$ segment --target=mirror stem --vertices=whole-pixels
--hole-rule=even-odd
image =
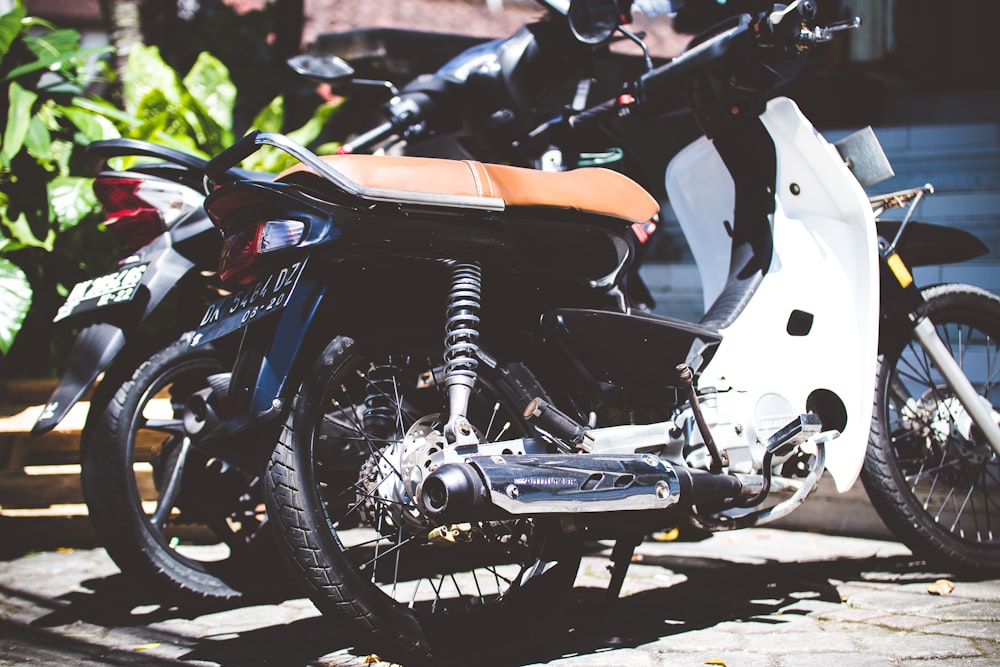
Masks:
[[[624,36],[638,45],[642,50],[646,65],[648,70],[652,70],[654,68],[648,47],[640,37],[629,29],[622,25],[619,25],[618,29]]]

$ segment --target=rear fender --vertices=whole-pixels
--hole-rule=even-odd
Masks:
[[[958,263],[988,254],[989,249],[983,242],[970,232],[961,229],[930,223],[913,221],[909,223],[896,249],[909,267]],[[877,225],[878,234],[883,238],[892,240],[898,231],[901,222],[892,220],[878,220]]]
[[[31,431],[32,435],[41,435],[53,429],[79,400],[104,368],[106,368],[125,345],[126,339],[124,330],[113,324],[103,322],[93,324],[83,329],[74,341],[66,368],[57,386]]]
[[[67,360],[66,368],[56,388],[31,431],[33,435],[43,434],[53,429],[66,415],[98,376],[124,347],[128,338],[155,309],[163,299],[195,265],[173,248],[170,236],[163,234],[136,253],[136,262],[150,264],[140,280],[147,297],[122,307],[86,313],[92,323],[82,329],[74,342]]]
[[[300,382],[298,369],[303,367],[302,358],[311,356],[303,353],[311,349],[308,344],[313,325],[326,293],[327,284],[325,280],[311,279],[304,275],[292,296],[273,326],[260,329],[250,328],[245,336],[234,372],[229,394],[235,401],[237,406],[244,409],[251,420],[266,420],[281,413]],[[257,336],[255,332],[264,334]]]

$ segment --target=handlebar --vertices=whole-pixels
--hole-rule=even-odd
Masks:
[[[404,134],[412,128],[425,120],[435,109],[434,99],[424,91],[404,92],[400,95],[392,99],[386,108],[389,116],[389,120],[365,132],[351,140],[343,143],[337,152],[341,154],[348,154],[364,151],[395,134]]]
[[[787,8],[753,17],[749,14],[738,15],[714,28],[715,34],[703,40],[694,42],[684,53],[667,63],[649,71],[636,80],[625,85],[619,95],[612,99],[570,116],[566,120],[571,127],[630,113],[633,107],[645,104],[672,87],[679,78],[722,58],[739,48],[748,46],[760,48],[783,47],[794,53],[802,53],[817,44],[831,40],[836,32],[860,27],[861,19],[857,17],[833,23],[826,26],[806,27],[803,17],[812,15],[816,9],[810,0],[790,4]],[[791,18],[793,13],[797,15],[798,20]]]

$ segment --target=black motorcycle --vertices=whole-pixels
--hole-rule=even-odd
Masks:
[[[67,371],[34,431],[41,434],[57,423],[104,368],[109,368],[94,397],[81,443],[83,488],[92,521],[105,547],[124,573],[154,584],[167,595],[228,599],[272,590],[275,578],[259,576],[269,565],[270,545],[261,493],[259,450],[269,451],[275,435],[261,428],[261,448],[214,432],[221,414],[232,412],[239,396],[228,396],[232,360],[242,345],[232,338],[192,348],[188,332],[198,324],[207,296],[216,297],[221,286],[216,276],[221,238],[204,213],[204,160],[144,142],[116,140],[95,143],[89,150],[97,176],[95,189],[108,214],[107,227],[121,237],[127,254],[118,273],[86,281],[74,289],[57,319],[86,323],[67,362]],[[540,168],[542,153],[552,155],[556,141],[565,160],[595,159],[586,135],[529,136],[541,118],[549,119],[567,97],[577,96],[574,82],[606,61],[568,37],[564,25],[545,22],[526,26],[510,37],[474,45],[433,73],[419,76],[399,90],[390,82],[361,78],[349,63],[331,55],[303,54],[288,61],[294,72],[323,82],[386,120],[341,142],[341,154],[375,152],[468,158],[475,154]],[[120,173],[110,168],[108,161],[125,155],[155,159]],[[218,185],[233,180],[272,179],[271,175],[232,170],[216,175]],[[169,306],[161,306],[168,294],[175,296]],[[150,324],[155,310],[160,326]]]

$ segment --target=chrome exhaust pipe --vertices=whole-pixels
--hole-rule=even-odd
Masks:
[[[679,504],[690,505],[701,503],[717,504],[753,496],[759,488],[747,475],[735,476],[677,467],[665,460],[649,454],[618,455],[584,454],[553,454],[549,455],[479,455],[467,457],[463,463],[449,463],[442,465],[424,480],[418,492],[420,503],[427,514],[440,521],[457,522],[493,519],[508,516],[629,511],[664,510]]]

